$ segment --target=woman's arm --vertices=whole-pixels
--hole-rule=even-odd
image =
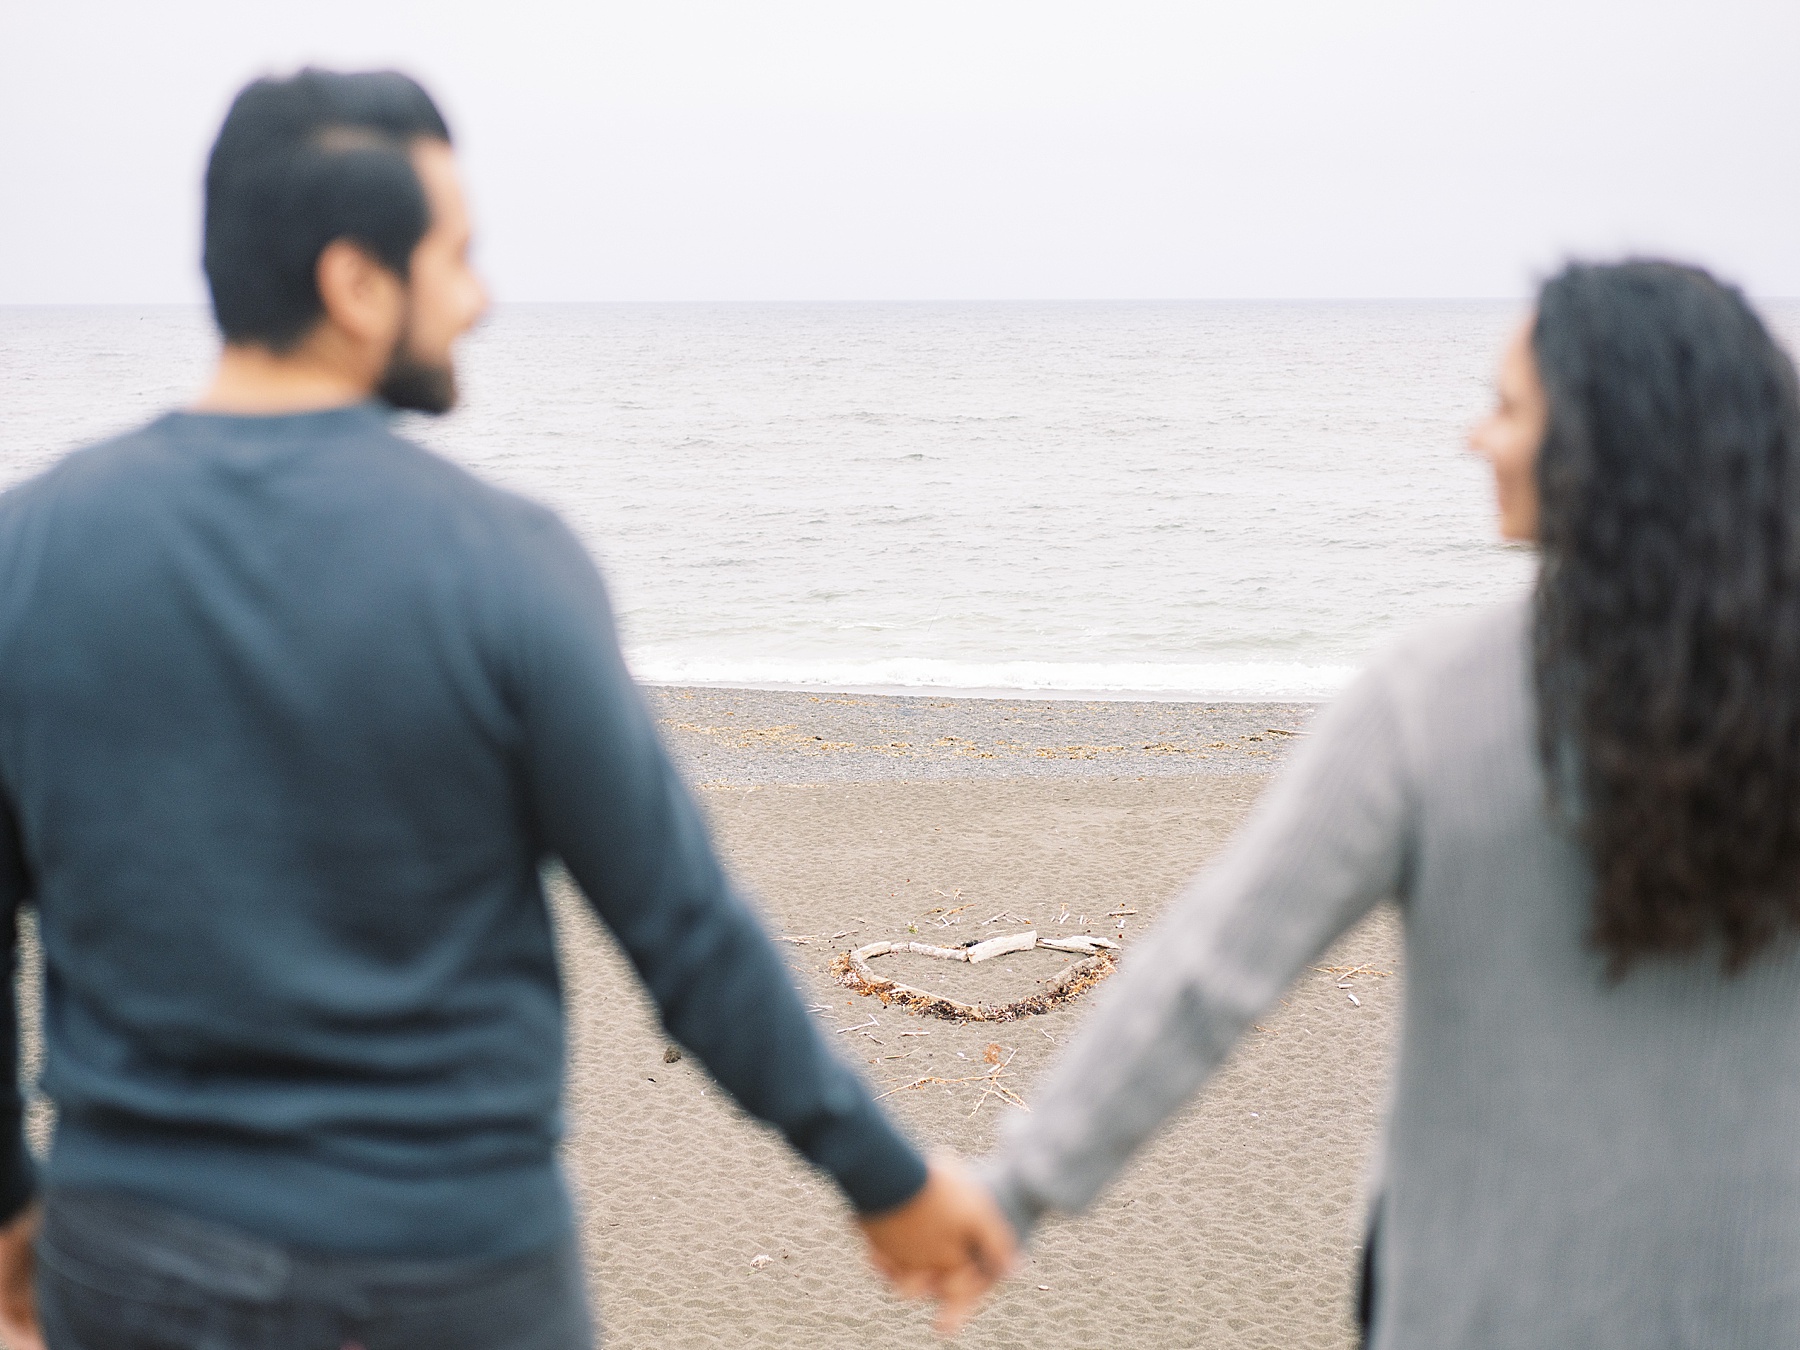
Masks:
[[[1039,1086],[1029,1115],[1015,1117],[982,1172],[1023,1237],[1045,1212],[1074,1213],[1084,1209],[1139,1148],[1201,1085],[1253,1019],[1274,1003],[1303,967],[1383,897],[1404,893],[1414,814],[1389,688],[1378,669],[1364,676],[1318,720],[1304,747],[1268,791],[1227,851],[1186,890],[1156,927],[1139,939],[1070,1047]]]

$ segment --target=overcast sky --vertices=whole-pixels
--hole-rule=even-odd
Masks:
[[[205,151],[233,91],[250,76],[311,62],[348,68],[395,64],[425,79],[451,118],[473,195],[484,267],[500,300],[1494,296],[1517,294],[1564,254],[1662,250],[1705,261],[1764,295],[1800,295],[1800,4],[1792,0],[1308,0],[825,2],[327,0],[269,6],[238,0],[10,0],[0,21],[0,303],[197,301],[198,191]]]

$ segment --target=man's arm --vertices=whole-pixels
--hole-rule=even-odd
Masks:
[[[796,1149],[834,1177],[859,1212],[887,1211],[917,1195],[926,1180],[925,1163],[887,1119],[855,1074],[829,1050],[803,1006],[771,941],[723,873],[691,796],[675,771],[621,658],[602,584],[587,555],[559,523],[540,523],[522,605],[515,617],[514,682],[525,732],[524,761],[532,820],[543,848],[559,856],[632,960],[671,1034],[694,1053],[747,1111],[780,1129]]]

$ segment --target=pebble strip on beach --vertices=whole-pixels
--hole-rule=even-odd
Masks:
[[[1105,701],[869,695],[699,687],[649,687],[645,691],[660,730],[685,775],[699,788],[766,784],[1014,778],[1139,778],[1266,774],[1286,760],[1318,708],[1316,704]]]

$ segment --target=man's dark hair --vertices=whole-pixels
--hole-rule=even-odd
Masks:
[[[427,199],[408,154],[410,143],[422,138],[450,141],[447,126],[431,98],[417,82],[397,72],[343,73],[306,69],[286,79],[261,78],[235,98],[210,155],[205,184],[204,263],[218,325],[227,342],[262,345],[280,353],[292,349],[324,313],[316,282],[317,261],[328,243],[350,239],[404,279],[412,252],[430,225]]]
[[[1540,293],[1531,345],[1548,399],[1549,419],[1537,466],[1542,564],[1536,597],[1535,653],[1541,754],[1554,797],[1574,816],[1595,868],[1591,935],[1617,976],[1641,958],[1712,950],[1732,972],[1776,940],[1800,930],[1800,389],[1792,364],[1741,294],[1698,269],[1644,260],[1608,266],[1573,265],[1545,284]]]

